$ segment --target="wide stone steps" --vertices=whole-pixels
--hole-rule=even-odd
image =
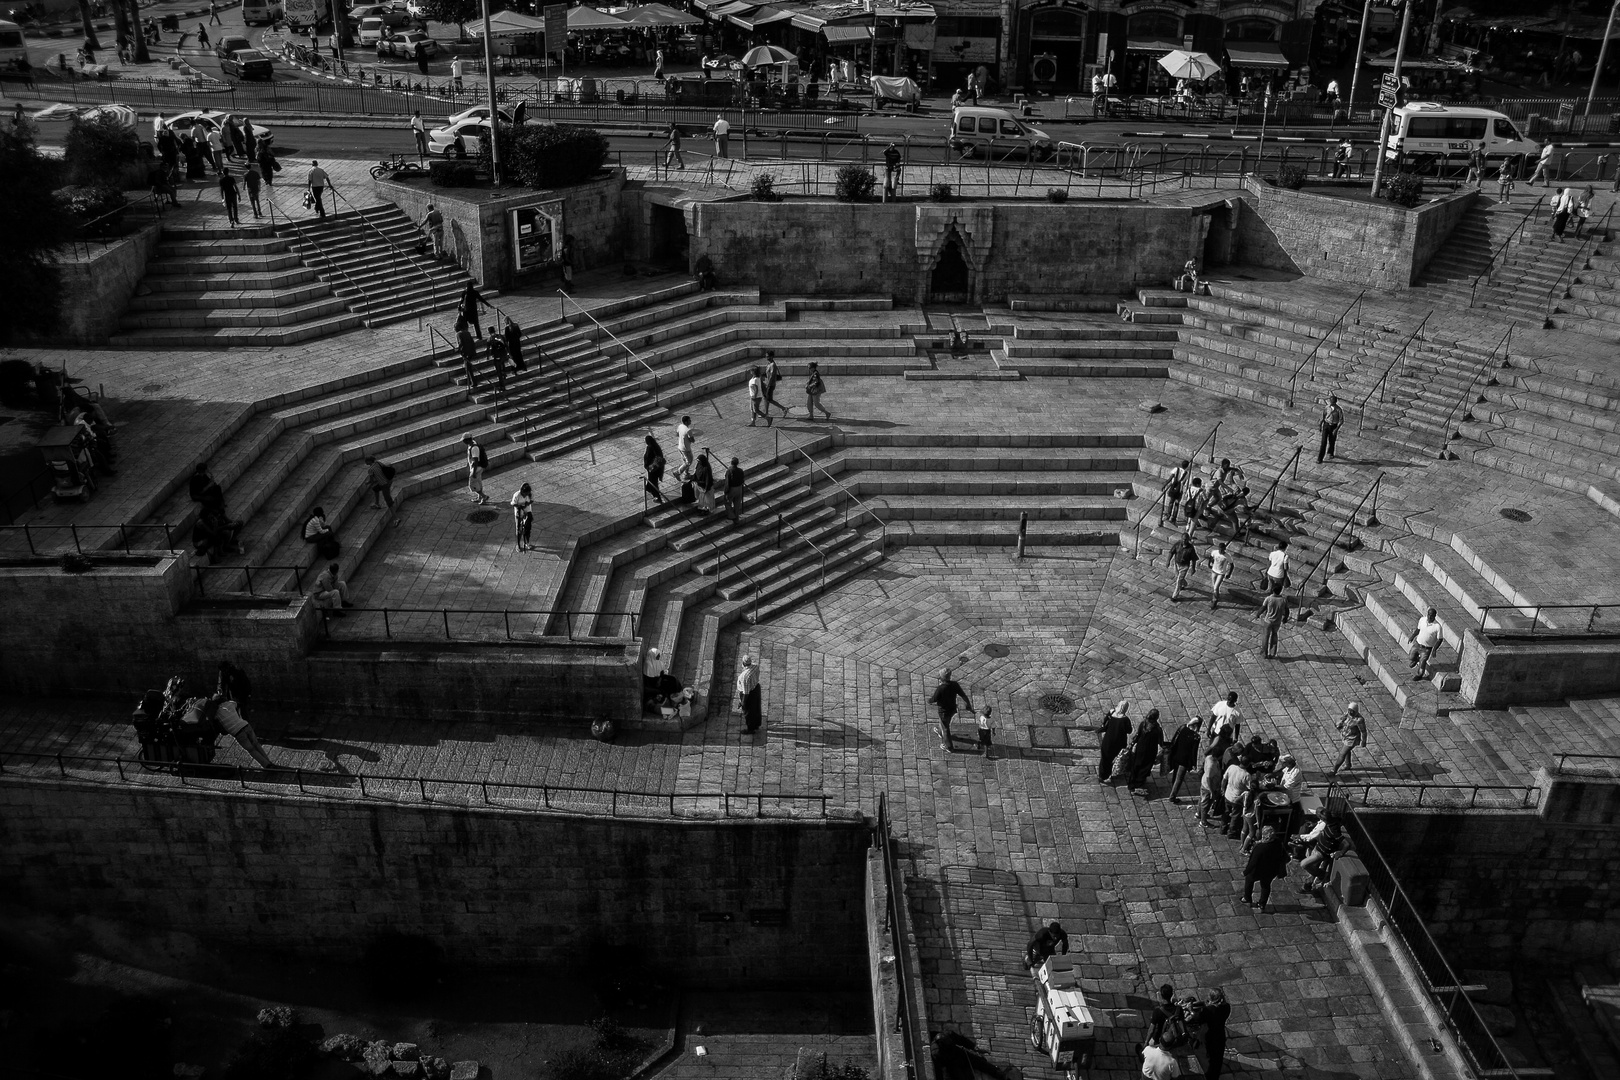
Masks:
[[[110,345],[120,348],[151,349],[166,347],[196,348],[285,345],[337,333],[363,325],[363,317],[350,313],[285,325],[224,326],[196,328],[168,327],[146,327],[121,331],[110,338]]]
[[[1463,422],[1457,426],[1464,436],[1498,449],[1510,450],[1532,459],[1535,464],[1544,466],[1553,465],[1562,466],[1564,470],[1579,470],[1589,477],[1603,477],[1613,480],[1620,479],[1620,461],[1562,440],[1480,422]]]
[[[1469,407],[1474,419],[1568,444],[1572,446],[1613,456],[1620,456],[1620,416],[1582,409],[1582,415],[1575,418],[1558,418],[1541,411],[1517,407],[1517,400],[1510,406],[1488,398]]]
[[[279,247],[246,259],[240,255],[213,254],[191,255],[165,259],[155,253],[146,270],[148,277],[161,278],[205,275],[209,277],[233,274],[260,274],[305,269],[297,256],[278,241]]]
[[[846,463],[842,469],[827,468],[836,476],[838,485],[864,499],[877,496],[927,496],[939,498],[976,498],[1063,497],[1116,499],[1115,492],[1122,490],[1134,495],[1142,477],[1134,471],[1102,471],[1053,475],[1035,473],[1022,475],[993,472],[982,476],[956,471],[869,470],[851,467]]]
[[[256,272],[223,271],[216,273],[199,272],[188,275],[183,267],[176,265],[161,266],[153,263],[142,286],[156,293],[171,292],[247,292],[286,289],[317,282],[319,278],[313,271],[299,265],[296,259],[291,259],[288,269],[268,269]]]
[[[1374,676],[1390,693],[1402,708],[1427,715],[1448,715],[1453,711],[1470,708],[1469,704],[1454,693],[1441,692],[1430,683],[1412,679],[1405,658],[1368,610],[1340,612],[1336,620],[1337,626]]]
[[[237,330],[257,327],[280,328],[309,323],[332,317],[340,317],[347,309],[344,301],[328,294],[315,299],[298,302],[285,306],[220,307],[150,311],[137,310],[124,314],[120,325],[127,329],[163,329],[208,328]]]
[[[132,297],[126,312],[142,312],[184,311],[203,309],[223,314],[234,309],[272,309],[306,305],[331,297],[331,289],[323,282],[315,281],[285,285],[274,289],[260,290],[231,289],[216,285],[194,290],[166,289]],[[326,310],[343,310],[342,303]]]

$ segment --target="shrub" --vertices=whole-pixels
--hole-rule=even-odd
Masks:
[[[91,121],[77,121],[69,125],[64,144],[64,158],[69,184],[75,186],[121,186],[125,167],[138,161],[139,142],[134,130],[120,125],[113,118],[104,116]]]
[[[1069,196],[1069,192],[1065,189],[1053,188],[1047,190],[1046,196],[1051,203],[1061,203],[1066,202]]]
[[[775,175],[768,173],[760,173],[753,176],[751,184],[751,195],[754,200],[764,202],[772,202],[781,201],[781,197],[774,189]]]
[[[951,184],[940,182],[934,184],[930,190],[930,198],[936,202],[945,202],[950,201],[953,196],[953,190]]]
[[[1306,173],[1303,168],[1295,166],[1284,166],[1278,170],[1275,182],[1277,186],[1292,190],[1297,190],[1303,187],[1306,180]]]
[[[1398,173],[1386,181],[1382,197],[1395,204],[1407,208],[1415,207],[1422,199],[1424,192],[1422,177],[1409,173]]]
[[[478,170],[476,165],[465,161],[434,161],[429,164],[429,179],[432,184],[439,187],[466,187],[475,185]]]
[[[122,227],[124,210],[128,207],[128,200],[119,188],[109,185],[71,186],[58,189],[53,194],[56,203],[71,216],[79,236],[106,236],[116,234]]]
[[[594,178],[606,166],[609,150],[606,138],[594,128],[570,125],[548,125],[526,128],[516,135],[509,125],[503,125],[500,133],[502,158],[509,178],[527,187],[541,189],[574,185]]]
[[[850,164],[840,168],[836,175],[836,195],[839,200],[849,202],[861,202],[870,198],[875,187],[876,178],[872,170],[860,165]]]

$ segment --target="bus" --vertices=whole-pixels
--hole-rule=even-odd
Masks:
[[[24,70],[28,68],[27,50],[21,26],[15,22],[0,20],[0,71]]]

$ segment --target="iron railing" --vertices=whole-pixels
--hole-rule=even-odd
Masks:
[[[78,554],[84,554],[85,533],[97,530],[117,530],[119,546],[126,555],[150,549],[132,548],[130,540],[132,533],[162,529],[164,540],[163,549],[172,552],[179,550],[173,542],[173,527],[167,523],[145,523],[91,524],[71,523],[63,525],[24,524],[0,526],[0,534],[22,534],[33,556],[62,554],[66,549],[41,551],[35,542],[40,533],[68,533],[72,542],[72,550]],[[107,550],[103,545],[90,547],[92,552]]]
[[[659,404],[659,378],[655,369],[580,304],[560,288],[557,292],[564,322],[567,322],[567,304],[573,303],[575,308],[617,345],[624,350],[627,356],[626,378],[632,369],[628,361],[639,363],[651,377],[653,382],[653,396],[655,404]]]
[[[886,928],[889,932],[894,952],[895,991],[898,999],[896,1018],[906,1059],[904,1066],[907,1076],[918,1077],[922,1076],[923,1063],[928,1060],[926,1018],[915,1014],[916,991],[907,962],[910,919],[886,794],[879,793],[876,832],[884,870]]]
[[[1324,546],[1322,553],[1310,570],[1297,586],[1296,597],[1302,603],[1306,587],[1319,569],[1333,553],[1334,547],[1347,530],[1353,526],[1360,510],[1370,499],[1374,500],[1374,512],[1369,518],[1369,525],[1376,522],[1376,504],[1375,497],[1384,475],[1380,472],[1368,490],[1346,516],[1345,520],[1333,536]]]
[[[1595,241],[1601,243],[1602,236],[1607,232],[1608,224],[1613,214],[1614,204],[1610,204],[1600,224],[1592,226],[1589,233],[1578,241],[1575,251],[1563,268],[1546,294],[1543,315],[1548,318],[1553,314],[1559,299],[1567,297],[1570,286],[1565,284],[1565,277],[1571,275],[1577,262],[1588,255],[1587,244]]]
[[[749,582],[750,596],[753,606],[753,621],[758,622],[758,616],[760,590],[757,580],[742,567],[740,560],[733,556],[733,569]],[[715,576],[715,592],[720,592],[723,582],[725,557],[725,552],[720,548],[718,538],[711,538],[710,543],[716,557]],[[825,567],[825,556],[822,555],[822,574],[824,583]]]
[[[354,292],[357,301],[367,304],[373,302],[372,295],[359,285],[338,262],[321,249],[320,245],[308,237],[299,222],[283,210],[281,217],[294,231],[301,242],[312,249],[311,257],[300,256],[300,260],[319,275],[324,277],[329,269],[337,272]],[[276,228],[276,213],[279,208],[274,196],[273,185],[266,185],[263,190],[264,200],[269,207],[270,224],[273,232]],[[369,327],[371,323],[367,316],[362,316],[362,323]],[[325,266],[316,265],[315,258],[323,259]]]
[[[738,807],[753,817],[829,817],[831,796],[821,793],[715,792],[686,793],[414,775],[315,770],[293,767],[266,769],[224,764],[200,764],[152,761],[137,758],[7,751],[0,753],[0,775],[24,777],[45,771],[54,779],[133,783],[220,790],[223,785],[260,794],[336,797],[420,804],[439,804],[537,812],[606,812],[613,817],[739,817]]]
[[[1465,390],[1449,411],[1441,426],[1441,436],[1442,444],[1439,450],[1439,457],[1444,460],[1450,442],[1454,437],[1451,427],[1452,419],[1462,410],[1462,418],[1466,420],[1471,416],[1466,407],[1481,376],[1496,367],[1496,357],[1498,352],[1504,353],[1504,361],[1512,334],[1517,325],[1515,321],[1509,327],[1502,338],[1474,373]]]
[[[247,595],[258,596],[253,577],[254,572],[271,572],[281,575],[278,580],[285,582],[287,574],[292,574],[292,588],[274,587],[265,591],[264,595],[283,594],[294,591],[300,596],[306,595],[302,583],[302,577],[308,568],[301,565],[204,565],[194,563],[191,567],[199,596],[207,595],[204,584],[206,576],[210,574],[244,575]]]
[[[1593,775],[1587,771],[1577,771],[1578,768],[1570,768],[1571,763],[1586,762],[1593,763],[1589,768],[1598,770],[1602,776],[1620,776],[1620,755],[1583,753],[1560,753],[1553,769],[1554,774],[1565,775]]]
[[[332,194],[334,201],[341,199],[360,223],[372,232],[388,246],[390,253],[390,268],[398,267],[402,260],[406,269],[415,273],[427,286],[429,292],[427,312],[439,309],[438,297],[440,284],[421,264],[417,262],[391,237],[386,234],[357,207],[334,187],[329,185],[326,190]],[[419,331],[422,327],[425,311],[419,307],[417,313]],[[452,281],[451,288],[455,290],[456,286]]]
[[[1407,352],[1413,341],[1418,339],[1430,318],[1434,315],[1435,309],[1430,309],[1412,332],[1406,338],[1396,356],[1386,368],[1374,385],[1363,398],[1360,404],[1358,419],[1358,435],[1362,434],[1366,409],[1374,393],[1377,393],[1382,405],[1388,380],[1395,371],[1403,362]]]
[[[1481,606],[1479,629],[1494,638],[1524,636],[1555,637],[1608,636],[1620,635],[1620,603],[1595,604],[1489,605]],[[1501,626],[1497,614],[1505,612],[1530,621],[1528,625]],[[1556,622],[1549,612],[1558,613]]]
[[[1522,216],[1520,222],[1497,246],[1491,254],[1486,268],[1474,278],[1470,291],[1469,308],[1473,307],[1477,292],[1482,282],[1488,285],[1494,284],[1493,276],[1498,260],[1509,245],[1517,240],[1528,225],[1534,221],[1539,209],[1548,197],[1544,193]]]
[[[554,637],[544,632],[552,618],[562,618],[567,628],[567,639],[576,640],[573,630],[575,617],[606,618],[629,617],[630,637],[635,637],[640,612],[606,611],[598,613],[569,610],[372,607],[351,607],[327,611],[323,621],[328,639],[375,640],[376,636],[354,631],[355,624],[349,619],[380,618],[383,640],[536,641]],[[458,637],[453,619],[464,625]],[[578,640],[597,640],[588,636]]]
[[[1133,545],[1133,558],[1140,559],[1140,542],[1142,526],[1156,507],[1163,503],[1169,489],[1168,485],[1161,485],[1158,495],[1135,521]],[[1215,448],[1218,431],[1223,421],[1218,421],[1208,434],[1184,460],[1195,463],[1206,444],[1209,446],[1210,463],[1215,461]],[[1183,480],[1183,493],[1187,490],[1192,478],[1190,472]]]
[[[1374,778],[1355,780],[1334,778],[1328,786],[1327,795],[1343,797],[1353,806],[1395,809],[1460,809],[1533,810],[1539,806],[1542,795],[1539,786],[1421,782]]]
[[[827,481],[839,490],[847,500],[844,510],[844,527],[849,528],[849,503],[851,502],[860,508],[860,512],[870,517],[879,527],[884,548],[886,551],[887,522],[853,492],[846,487],[800,445],[790,439],[786,441],[790,451],[796,452],[806,460],[812,471],[821,473]],[[779,428],[775,430],[776,450],[774,460],[780,461],[782,454],[782,434]],[[813,480],[811,484],[812,490],[814,486]]]
[[[1308,363],[1311,368],[1310,380],[1314,383],[1316,376],[1316,358],[1321,347],[1333,333],[1340,330],[1340,340],[1335,344],[1342,344],[1342,326],[1351,313],[1361,307],[1367,290],[1363,289],[1345,310],[1340,315],[1316,343],[1312,350],[1296,367],[1290,377],[1287,407],[1294,407],[1295,389],[1298,376]],[[1360,325],[1359,315],[1355,324]]]

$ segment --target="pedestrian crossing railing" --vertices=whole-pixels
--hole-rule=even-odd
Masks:
[[[329,610],[323,624],[326,639],[336,641],[397,640],[457,641],[479,643],[507,641],[518,642],[556,641],[559,636],[545,633],[554,618],[563,624],[567,640],[621,640],[575,634],[575,620],[609,620],[628,618],[629,638],[635,638],[640,612],[622,611],[591,612],[571,610],[350,607]]]
[[[0,779],[15,781],[34,779],[66,780],[278,796],[547,813],[602,814],[617,818],[688,819],[754,818],[819,820],[846,815],[823,793],[740,791],[676,792],[419,775],[357,772],[296,767],[259,768],[220,763],[207,764],[148,760],[137,757],[6,751],[0,754]],[[279,745],[275,738],[263,739],[272,753]]]

